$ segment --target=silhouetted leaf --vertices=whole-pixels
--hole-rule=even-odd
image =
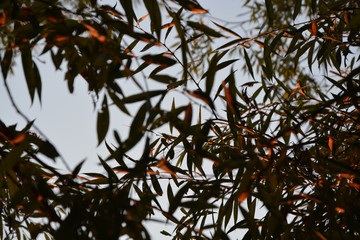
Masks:
[[[206,34],[213,37],[220,37],[224,36],[222,34],[207,26],[203,24],[196,22],[188,21],[187,23],[189,26],[194,28],[200,31],[201,31]]]
[[[11,64],[12,60],[13,51],[11,47],[9,45],[6,50],[5,54],[1,62],[1,67],[4,80],[6,80]]]
[[[100,110],[98,113],[97,120],[97,127],[98,143],[100,144],[104,139],[108,131],[109,125],[109,112],[108,108],[107,99],[105,95],[102,104]]]
[[[160,8],[158,3],[157,0],[144,0],[144,3],[148,12],[150,16],[151,21],[151,25],[152,31],[156,32],[157,35],[160,40],[162,25]]]

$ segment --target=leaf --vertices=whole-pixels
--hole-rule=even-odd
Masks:
[[[73,178],[76,178],[78,175],[84,162],[86,161],[84,160],[80,162],[74,169],[72,173]]]
[[[328,144],[330,151],[333,152],[333,149],[334,141],[333,137],[329,137]]]
[[[154,175],[150,175],[151,181],[155,190],[158,195],[162,196],[163,192],[158,180],[156,176]]]
[[[171,110],[171,112],[174,112],[175,108],[175,98],[173,98]],[[174,126],[172,121],[169,122],[170,133],[172,134],[173,129],[173,125]]]
[[[14,148],[8,153],[7,153],[5,158],[1,160],[0,165],[1,172],[4,173],[9,170],[14,166],[20,161],[22,160],[22,158],[21,156],[23,153],[28,147],[28,143],[24,141],[23,141]]]
[[[61,51],[60,48],[57,53],[58,54],[54,54],[53,50],[51,48],[51,52],[50,50],[52,60],[57,71],[58,70],[59,70],[61,64],[63,60],[64,56]]]
[[[41,80],[40,74],[37,66],[34,62],[33,64],[33,68],[35,81],[37,93],[38,93],[39,101],[41,102],[42,85]]]
[[[308,66],[310,70],[311,74],[312,73],[312,69],[313,57],[313,53],[315,45],[315,41],[314,40],[309,49],[307,59],[308,57]]]
[[[189,26],[198,30],[201,31],[207,35],[215,37],[223,37],[223,35],[222,34],[207,26],[203,24],[196,22],[189,21],[187,22],[188,26]]]
[[[126,108],[123,101],[114,93],[112,91],[108,91],[108,93],[110,97],[113,102],[121,111],[130,116],[130,114]]]
[[[317,34],[317,25],[315,20],[313,20],[312,23],[311,27],[311,31],[310,31],[312,35],[316,36]]]
[[[226,87],[225,82],[222,82],[222,86],[224,90],[225,94],[225,99],[230,109],[233,114],[237,114],[235,103],[234,99],[229,89]]]
[[[108,108],[107,99],[105,95],[102,103],[100,111],[98,112],[97,121],[97,126],[98,144],[99,144],[103,141],[108,131],[109,127],[109,112]]]
[[[163,74],[150,74],[150,76],[149,77],[154,80],[158,82],[164,83],[168,84],[176,82],[177,79],[171,76]]]
[[[244,48],[244,53],[246,64],[251,75],[254,80],[255,80],[253,71],[251,62],[250,61],[249,57],[245,49]]]
[[[33,65],[31,50],[30,46],[31,45],[27,44],[22,48],[21,55],[22,62],[23,68],[23,69],[26,80],[29,93],[32,102],[33,102],[35,93],[35,91],[37,87],[34,70]]]
[[[101,164],[104,168],[108,174],[109,178],[110,181],[113,182],[117,182],[119,180],[116,174],[115,173],[107,163],[98,156],[99,159]]]
[[[248,194],[249,196],[249,191],[244,191],[246,192],[242,192],[239,197],[238,199],[239,203],[243,202],[246,198],[247,200]]]
[[[163,54],[152,55],[148,54],[150,55],[145,55],[141,58],[148,64],[157,64],[161,66],[162,67],[169,67],[177,63],[177,61],[173,59],[162,55]]]
[[[156,1],[158,0],[146,0],[142,1],[144,2],[146,9],[147,9],[150,16],[151,22],[151,30],[156,32],[158,38],[160,39],[162,26],[161,18],[161,14],[158,2]]]
[[[166,236],[171,236],[171,234],[164,230],[163,229],[160,233]]]
[[[140,49],[140,52],[144,52],[153,47],[154,46],[156,46],[152,43],[148,43],[146,46],[145,45],[141,51]]]
[[[203,75],[205,76],[206,74],[206,93],[209,97],[212,89],[215,77],[215,74],[217,70],[216,67],[217,63],[219,60],[218,56],[216,53],[212,58],[209,64],[208,71]]]
[[[295,5],[293,15],[293,20],[295,20],[297,16],[301,9],[302,0],[296,0],[295,3]]]
[[[241,39],[243,38],[238,34],[228,28],[227,28],[216,23],[212,21],[211,22],[221,29],[235,36],[240,38]]]
[[[189,125],[191,125],[192,120],[192,116],[193,114],[191,102],[190,101],[185,111],[185,115],[184,122],[188,124]]]
[[[134,117],[130,128],[129,136],[125,143],[126,149],[127,151],[140,141],[143,136],[143,133],[145,129],[143,125],[146,115],[149,104],[148,102],[145,102],[139,109],[137,113]]]
[[[216,66],[216,69],[217,71],[227,67],[228,66],[239,60],[240,59],[231,59],[233,60],[229,60],[222,62]]]
[[[173,197],[171,201],[169,201],[170,204],[168,212],[169,214],[173,214],[176,210],[181,205],[181,201],[186,193],[187,193],[190,187],[192,186],[193,182],[189,181],[191,182],[186,183],[183,187],[179,189],[175,196]]]
[[[196,13],[207,13],[208,11],[202,8],[197,2],[198,1],[188,0],[176,0],[176,2],[184,8],[191,11],[191,12]]]
[[[137,24],[138,24],[144,20],[150,15],[148,14],[145,15],[137,20]]]
[[[1,62],[1,68],[4,80],[6,80],[7,76],[8,73],[11,65],[13,53],[13,51],[10,45],[6,48],[6,51],[4,57]]]
[[[153,97],[157,96],[166,92],[167,91],[161,90],[155,90],[153,91],[145,92],[133,95],[130,96],[123,99],[122,100],[122,101],[124,104],[133,103],[149,99]]]
[[[127,21],[132,29],[133,26],[133,20],[136,20],[136,16],[134,12],[134,8],[132,2],[134,1],[130,0],[120,0],[120,2],[122,6],[125,11],[126,17],[127,17]]]
[[[174,197],[174,195],[170,184],[169,182],[167,189],[168,202],[171,203],[173,201]]]
[[[176,24],[172,23],[166,23],[168,24],[164,24],[162,27],[162,29],[170,28],[174,26]]]
[[[274,17],[274,12],[272,0],[265,0],[265,2],[267,13],[268,18],[269,22],[269,25],[272,26]]]
[[[52,144],[48,141],[42,141],[40,142],[42,143],[38,144],[39,148],[38,151],[48,157],[54,160],[55,162],[55,158],[59,156],[59,154],[53,144]]]
[[[233,45],[243,43],[241,42],[245,42],[249,40],[249,38],[245,38],[241,39],[236,39],[226,43],[216,49],[216,50],[220,50],[221,49],[226,48]]]

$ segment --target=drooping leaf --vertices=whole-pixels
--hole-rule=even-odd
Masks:
[[[21,54],[21,56],[23,68],[24,73],[27,84],[28,89],[31,100],[32,102],[34,99],[34,97],[37,86],[36,76],[35,75],[34,68],[34,64],[32,58],[31,48],[29,44],[26,44],[23,48]]]
[[[134,26],[133,25],[133,21],[136,20],[136,16],[134,12],[134,8],[132,2],[134,1],[130,0],[120,0],[120,2],[122,6],[125,11],[128,23],[129,23],[130,27]]]
[[[6,80],[11,64],[12,60],[13,51],[11,47],[9,45],[6,50],[5,54],[1,62],[1,68],[4,80]]]
[[[295,20],[301,9],[302,1],[303,0],[297,0],[296,2],[295,0],[295,5],[293,15],[292,17],[294,21]]]
[[[109,112],[107,100],[106,96],[104,96],[103,102],[102,102],[100,110],[98,113],[97,120],[97,127],[98,143],[100,144],[104,139],[105,138],[109,128]]]
[[[161,13],[159,5],[157,1],[158,0],[144,0],[144,2],[146,9],[147,9],[150,16],[151,21],[151,25],[152,31],[156,32],[158,38],[160,39],[162,26],[161,15]]]
[[[267,12],[267,16],[269,21],[269,25],[272,26],[274,18],[274,12],[272,0],[265,0],[265,3]]]

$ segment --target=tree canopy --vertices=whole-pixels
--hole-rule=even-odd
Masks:
[[[150,239],[149,230],[143,224],[154,221],[153,214],[163,215],[162,222],[173,222],[173,231],[162,230],[162,234],[173,239],[231,239],[234,234],[243,239],[360,239],[360,140],[359,136],[360,92],[360,2],[356,0],[250,0],[237,3],[241,16],[242,33],[229,23],[212,18],[209,12],[195,0],[120,0],[111,5],[95,0],[5,0],[0,3],[0,56],[3,82],[15,109],[28,123],[24,129],[0,121],[0,205],[1,209],[0,234],[2,239],[34,239],[42,234],[46,239],[117,239],[122,236],[134,239]],[[38,68],[40,56],[48,56],[55,68],[64,72],[69,91],[74,92],[74,81],[86,81],[90,92],[94,95],[98,110],[96,130],[99,144],[105,144],[109,153],[106,158],[98,158],[103,169],[90,173],[81,172],[83,161],[69,172],[57,170],[52,162],[61,160],[58,150],[40,129],[18,109],[7,83],[17,57],[22,64],[30,99],[41,98],[43,78]],[[132,117],[128,136],[109,129],[110,115],[114,108]],[[124,78],[137,86],[137,92],[129,94]],[[143,150],[141,158],[135,159],[128,152],[135,148]],[[146,10],[146,15],[140,15],[138,9]],[[115,142],[105,140],[113,134]]]

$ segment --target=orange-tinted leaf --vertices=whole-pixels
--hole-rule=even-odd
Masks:
[[[176,173],[170,169],[167,165],[168,165],[168,163],[164,157],[163,159],[162,159],[157,163],[156,167],[157,167],[162,170],[172,175],[176,175]]]
[[[339,207],[335,207],[335,210],[340,213],[344,213],[345,211],[343,208]]]
[[[331,151],[333,151],[333,149],[334,139],[331,137],[329,137],[328,145]]]
[[[246,199],[247,199],[248,195],[249,195],[249,191],[244,191],[246,192],[241,193],[238,199],[239,203],[240,203]]]
[[[264,48],[264,44],[262,42],[255,40],[253,41],[260,46],[262,48]]]
[[[25,134],[21,134],[19,135],[13,139],[9,141],[12,145],[15,145],[23,141],[24,141],[25,137]]]
[[[167,23],[169,24],[165,24],[160,28],[165,29],[171,27],[172,27],[176,24],[172,23]]]
[[[225,82],[222,82],[222,84],[225,94],[225,98],[228,105],[229,106],[232,113],[235,114],[236,112],[234,104],[234,101],[233,96],[232,96],[230,91],[229,88],[226,87]]]
[[[315,232],[318,237],[322,240],[327,240],[327,239],[324,235],[317,231]]]
[[[190,102],[189,104],[185,111],[185,115],[184,122],[185,122],[190,125],[191,125],[192,117],[192,106]]]
[[[355,178],[355,175],[347,173],[339,173],[338,175],[339,177],[352,179]]]
[[[138,19],[137,22],[138,24],[148,17],[149,15],[150,14],[146,14],[146,15]]]
[[[6,22],[6,15],[5,11],[3,11],[1,16],[0,19],[0,26],[4,26]]]
[[[317,32],[317,25],[315,20],[312,21],[311,33],[316,36]]]
[[[193,8],[192,7],[191,12],[199,14],[202,13],[207,13],[208,11],[204,9],[197,8]]]
[[[297,88],[301,95],[304,95],[302,96],[306,97],[305,93],[303,91],[299,82],[297,82]]]
[[[96,30],[93,26],[83,23],[82,24],[88,29],[88,33],[95,38],[101,42],[104,42],[106,40],[106,36],[102,35],[99,34],[98,30]]]
[[[349,25],[349,15],[348,11],[345,11],[344,18],[347,25]]]
[[[54,37],[54,41],[57,42],[64,41],[69,39],[69,36],[65,36],[57,35]]]

